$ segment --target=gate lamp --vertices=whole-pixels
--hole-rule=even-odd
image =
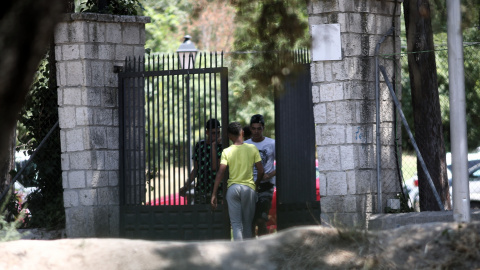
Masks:
[[[186,35],[185,34],[183,43],[180,45],[176,52],[178,53],[180,67],[184,69],[190,69],[194,67],[194,64],[196,56],[198,50],[196,49],[195,44],[191,41],[191,37],[190,35]]]

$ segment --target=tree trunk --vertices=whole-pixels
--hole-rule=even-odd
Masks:
[[[451,204],[446,169],[446,159],[440,108],[434,47],[430,13],[429,0],[404,0],[404,13],[407,38],[408,60],[414,118],[415,134],[415,139],[428,171],[443,204],[443,208],[450,209]],[[417,162],[420,204],[421,211],[436,211],[441,210],[430,187],[425,173],[422,169],[419,162]]]
[[[64,6],[65,8],[65,13],[74,13],[75,11],[75,0],[66,0],[66,5]]]
[[[10,183],[12,178],[10,175],[10,171],[14,169],[15,161],[14,163],[15,151],[15,145],[16,139],[15,141],[16,135],[15,128],[9,132],[7,146],[5,150],[5,155],[3,155],[3,160],[0,160],[0,179],[2,179],[0,187],[0,194],[2,194],[4,190]]]
[[[11,160],[12,156],[9,152],[9,146],[11,142],[11,136],[14,132],[18,115],[23,105],[39,63],[48,47],[56,23],[60,17],[61,11],[65,10],[66,0],[4,0],[0,12],[0,75],[0,121],[0,161]],[[3,179],[5,173],[0,171],[0,191],[4,190],[6,179]]]

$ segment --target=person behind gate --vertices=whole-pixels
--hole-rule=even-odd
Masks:
[[[219,158],[222,152],[222,148],[220,132],[220,122],[216,119],[212,118],[206,122],[205,129],[206,139],[198,142],[195,146],[194,154],[192,158],[194,161],[194,167],[190,173],[188,179],[185,184],[180,190],[180,195],[187,198],[187,204],[208,204],[210,201],[211,197],[210,197],[218,168],[218,164]],[[190,192],[192,183],[195,183],[194,178],[198,178],[195,187],[194,192]],[[222,195],[220,190],[219,195],[220,200]]]
[[[251,139],[245,141],[245,143],[252,144],[258,148],[261,158],[265,173],[257,189],[258,202],[257,200],[252,230],[255,232],[255,227],[258,226],[258,236],[268,234],[267,225],[266,227],[269,218],[268,215],[271,207],[275,183],[275,179],[276,171],[274,163],[275,159],[275,140],[264,136],[263,133],[265,125],[263,116],[259,114],[251,116],[250,125],[252,135]],[[254,167],[254,180],[257,180],[258,173]]]
[[[258,183],[262,180],[263,174],[263,167],[258,149],[253,145],[243,143],[243,129],[239,122],[233,122],[228,125],[228,137],[234,143],[222,152],[219,170],[216,176],[215,182],[211,198],[211,205],[214,210],[217,206],[217,190],[228,166],[229,176],[227,183],[227,191],[226,198],[228,205],[229,216],[232,227],[234,241],[240,241],[244,239],[252,237],[252,223],[255,210],[255,203],[257,199],[255,190]],[[254,182],[253,178],[252,163],[257,169],[257,182]]]

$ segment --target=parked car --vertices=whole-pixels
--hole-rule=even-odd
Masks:
[[[468,171],[469,179],[470,201],[471,208],[480,209],[480,153],[476,153],[472,154],[468,154]],[[414,208],[417,211],[419,211],[419,200],[418,179],[418,175],[416,174],[404,182],[404,192],[408,194],[409,198],[409,206]],[[447,173],[448,181],[450,188],[450,195],[452,195],[452,174],[451,153],[447,153],[446,159],[447,169]]]
[[[475,161],[473,166],[469,167],[468,171],[469,186],[470,200],[470,208],[475,209],[480,209],[480,160],[473,160]],[[450,186],[449,191],[450,189],[450,194],[452,194],[452,186]],[[469,166],[470,166],[470,160],[469,162]]]

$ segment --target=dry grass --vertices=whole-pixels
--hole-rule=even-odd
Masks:
[[[272,260],[276,262],[278,269],[424,269],[480,269],[480,222],[473,222],[468,224],[444,223],[431,223],[406,226],[399,229],[377,232],[349,229],[339,229],[327,228],[316,231],[305,231],[299,236],[290,241],[284,241],[273,253]]]
[[[406,226],[397,230],[389,236],[387,231],[377,236],[374,242],[376,246],[375,251],[375,258],[377,262],[377,266],[384,266],[381,268],[412,269],[480,269],[480,223],[476,222],[467,224],[445,223],[432,223],[421,225],[416,225]]]

